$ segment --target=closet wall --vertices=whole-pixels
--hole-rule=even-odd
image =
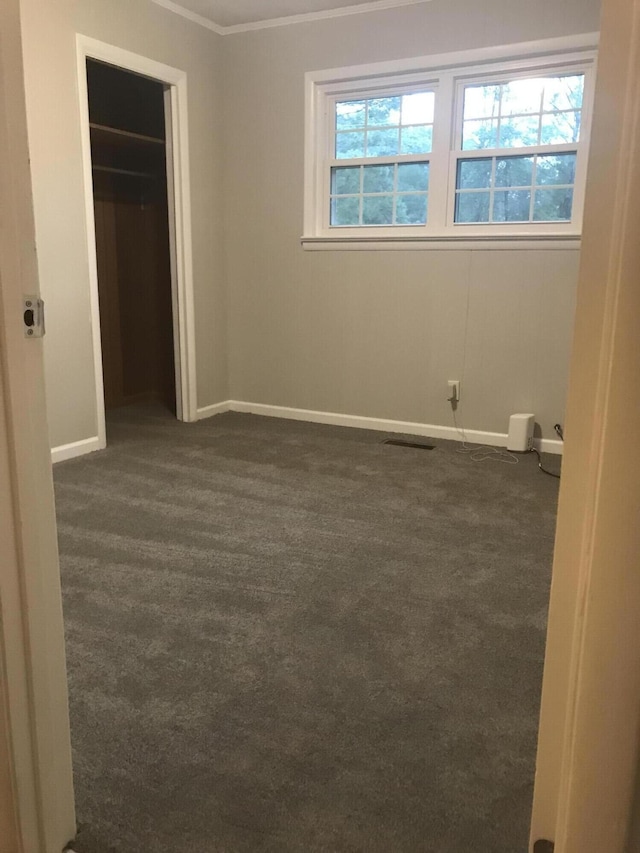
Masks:
[[[165,142],[163,85],[91,60],[88,64],[88,81],[103,371],[106,409],[141,403],[160,403],[175,413],[175,376]]]

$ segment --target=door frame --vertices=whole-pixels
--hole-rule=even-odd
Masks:
[[[629,297],[639,299],[637,286],[640,167],[640,100],[637,96],[640,64],[640,0],[605,0],[598,76],[607,68],[603,116],[596,100],[596,125],[606,122],[605,132],[594,132],[585,225],[593,239],[585,242],[578,297],[578,313],[567,421],[567,434],[553,584],[550,635],[546,661],[541,750],[555,760],[538,771],[561,770],[561,785],[538,779],[536,824],[541,833],[556,833],[556,853],[622,853],[637,767],[640,684],[640,620],[636,617],[639,586],[636,507],[640,488],[637,457],[638,410],[637,331],[639,311],[630,311]],[[20,295],[38,290],[20,42],[19,0],[5,0],[0,6],[0,198],[7,225],[0,233],[0,465],[5,464],[10,476],[0,476],[1,519],[9,534],[0,538],[0,658],[5,669],[8,713],[0,713],[0,725],[11,751],[10,795],[15,802],[21,853],[58,853],[73,831],[73,810],[63,642],[50,458],[47,437],[42,342],[23,338]]]
[[[194,301],[189,157],[187,77],[186,72],[112,45],[77,33],[76,38],[78,83],[89,273],[89,281],[98,432],[98,450],[106,447],[105,409],[94,205],[86,59],[98,60],[164,84],[166,153],[169,224],[172,303],[176,398],[176,413],[178,420],[189,422],[197,421],[197,402]]]

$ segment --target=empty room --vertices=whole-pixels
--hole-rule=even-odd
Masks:
[[[43,341],[48,425],[56,502],[77,831],[68,848],[76,852],[367,851],[367,853],[549,853],[549,805],[560,772],[538,740],[556,520],[594,103],[600,0],[20,0],[29,150],[39,276],[47,323]],[[30,330],[36,337],[46,326],[36,310]]]

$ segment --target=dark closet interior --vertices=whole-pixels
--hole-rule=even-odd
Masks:
[[[160,403],[175,413],[175,376],[164,108],[164,88],[162,84],[96,61],[88,60],[87,67],[102,354],[106,410],[142,403]]]

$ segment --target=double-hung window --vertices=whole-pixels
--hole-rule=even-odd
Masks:
[[[577,70],[533,72],[519,76],[511,75],[485,78],[461,85],[458,98],[455,145],[455,201],[453,205],[453,222],[457,224],[526,224],[552,223],[563,225],[577,219],[575,200],[577,158],[580,148],[585,85],[585,71]]]
[[[308,74],[307,79],[307,117],[304,243],[374,243],[492,241],[576,239],[580,236],[593,84],[595,51],[584,42],[577,50],[489,60],[484,50],[480,61],[454,63],[440,56],[441,67],[433,69],[425,59],[403,64],[394,72],[385,62],[384,73],[376,73],[375,67]]]
[[[432,150],[435,95],[434,89],[403,87],[401,94],[395,94],[394,90],[377,93],[375,97],[352,99],[336,98],[331,101],[331,125],[328,220],[330,227],[403,226],[424,226],[427,221],[429,186],[430,154]]]

